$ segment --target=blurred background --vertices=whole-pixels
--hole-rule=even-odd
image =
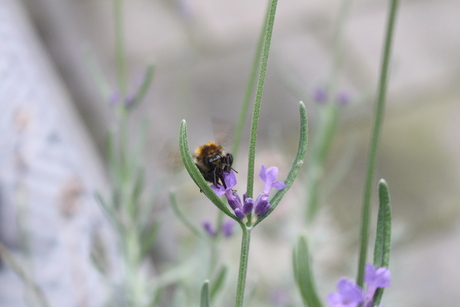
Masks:
[[[117,89],[113,2],[108,0],[32,0],[26,1],[0,0],[0,72],[0,103],[5,111],[1,115],[2,138],[0,152],[0,241],[18,255],[24,254],[24,236],[28,237],[26,266],[53,306],[102,306],[108,288],[87,259],[96,237],[106,243],[112,263],[117,263],[117,250],[113,232],[94,199],[94,190],[107,191],[110,181],[107,169],[105,139],[117,120],[114,107],[100,92],[94,71],[100,70],[112,92]],[[256,169],[262,164],[280,167],[280,179],[285,178],[294,157],[298,138],[298,102],[305,101],[309,119],[309,143],[313,145],[321,125],[321,111],[324,106],[316,95],[335,77],[337,92],[345,102],[340,106],[337,125],[320,183],[320,206],[313,224],[306,225],[304,215],[308,194],[308,159],[296,183],[273,214],[254,231],[249,262],[248,289],[255,289],[255,297],[249,306],[300,306],[298,293],[293,285],[291,252],[299,234],[306,232],[310,237],[319,290],[323,297],[334,290],[340,276],[355,278],[362,197],[368,144],[388,5],[388,1],[284,0],[278,6],[261,112]],[[397,19],[387,105],[375,179],[385,178],[390,188],[393,213],[393,248],[391,258],[392,286],[385,291],[383,306],[454,306],[459,300],[460,269],[455,266],[460,256],[460,103],[460,61],[458,55],[460,48],[460,2],[452,0],[401,1]],[[127,73],[131,92],[140,85],[146,64],[153,64],[155,68],[153,83],[144,100],[134,111],[129,121],[128,138],[135,144],[141,134],[142,122],[147,124],[145,147],[146,191],[160,190],[155,206],[156,219],[161,219],[159,235],[150,256],[157,275],[176,264],[197,258],[183,284],[191,297],[198,296],[202,281],[190,276],[199,271],[201,257],[196,251],[201,245],[171,211],[167,193],[172,186],[176,189],[180,205],[197,228],[205,220],[214,220],[218,211],[199,191],[184,172],[173,173],[163,166],[168,163],[162,153],[166,143],[177,143],[180,120],[187,119],[189,142],[192,149],[214,138],[211,119],[219,117],[236,124],[268,1],[176,0],[130,0],[123,3]],[[28,299],[16,274],[0,264],[0,306],[26,306]],[[236,282],[241,230],[235,228],[235,235],[221,244],[221,260],[230,266],[225,296],[232,298]],[[249,119],[234,166],[239,173],[238,192],[244,193]],[[340,38],[339,71],[333,75],[338,26]],[[176,288],[170,287],[168,296],[174,297]],[[374,218],[378,200],[374,197]]]

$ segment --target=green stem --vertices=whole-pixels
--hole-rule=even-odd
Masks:
[[[232,148],[232,153],[235,158],[238,153],[239,146],[241,142],[241,139],[245,124],[249,107],[250,101],[253,94],[255,83],[257,78],[257,74],[261,60],[261,58],[266,30],[269,17],[269,11],[267,11],[265,21],[260,34],[258,43],[254,57],[252,67],[247,85],[245,92],[243,103],[241,107],[234,138]]]
[[[362,287],[364,279],[364,269],[366,260],[369,238],[370,210],[370,206],[372,191],[374,171],[377,152],[381,128],[383,123],[388,76],[388,72],[394,28],[398,2],[398,0],[391,0],[390,5],[390,12],[388,18],[385,42],[384,51],[381,69],[381,73],[379,83],[378,94],[374,117],[374,122],[370,142],[368,156],[367,168],[363,201],[361,233],[361,241],[358,266],[357,284]]]
[[[243,231],[241,248],[239,272],[238,281],[236,298],[236,302],[235,307],[243,307],[245,285],[247,272],[248,260],[249,253],[251,228],[248,228],[242,225],[242,231]]]
[[[335,27],[334,40],[333,39],[334,47],[333,60],[329,78],[327,93],[328,100],[327,105],[321,108],[319,116],[320,117],[319,124],[314,140],[313,152],[310,156],[308,179],[308,193],[306,217],[307,224],[311,224],[315,217],[318,209],[321,196],[320,183],[323,177],[324,165],[328,157],[330,150],[336,131],[339,113],[339,108],[336,102],[339,73],[341,69],[343,60],[344,39],[345,25],[348,18],[351,5],[351,0],[343,0],[340,5],[338,19]]]
[[[114,0],[114,8],[115,30],[115,38],[116,44],[115,48],[116,54],[117,69],[118,85],[122,100],[124,100],[126,96],[127,92],[127,82],[126,73],[125,54],[124,44],[123,23],[123,9],[122,0]]]
[[[263,46],[259,77],[257,86],[255,102],[254,104],[250,138],[250,144],[248,162],[247,198],[252,198],[253,196],[255,153],[259,117],[260,113],[260,108],[265,79],[270,47],[277,4],[278,0],[270,0],[270,4],[268,12],[268,21],[266,26],[264,42]]]

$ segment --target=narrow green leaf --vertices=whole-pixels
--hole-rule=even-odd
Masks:
[[[189,299],[188,298],[185,290],[183,286],[179,285],[178,285],[174,291],[173,304],[174,307],[179,307],[190,306],[190,304],[188,302]]]
[[[114,210],[105,200],[99,192],[95,192],[95,196],[98,203],[99,203],[105,214],[116,229],[118,229],[119,225],[119,223],[113,210]]]
[[[138,169],[135,175],[135,181],[133,186],[132,187],[131,198],[131,202],[130,202],[133,208],[131,208],[132,213],[136,220],[141,206],[139,202],[141,196],[144,188],[145,178],[145,170],[142,168],[138,168]]]
[[[4,263],[15,273],[16,273],[21,280],[24,284],[26,289],[30,291],[33,295],[38,305],[43,307],[47,307],[51,306],[42,290],[38,285],[34,279],[25,268],[25,267],[0,241],[0,260]]]
[[[386,181],[382,178],[379,183],[379,210],[378,215],[376,239],[374,253],[374,266],[377,268],[384,267],[388,267],[389,263],[390,254],[391,236],[391,210],[389,190]],[[383,288],[379,288],[376,292],[374,296],[374,304],[377,305],[380,303],[381,298],[383,294]]]
[[[141,239],[142,244],[141,245],[141,249],[142,249],[141,253],[141,257],[142,259],[147,256],[147,255],[152,248],[156,240],[158,234],[159,226],[160,225],[159,221],[154,221],[148,230],[143,233]]]
[[[208,307],[212,306],[210,304],[209,285],[209,280],[206,280],[203,285],[202,287],[201,294],[201,298],[200,307]]]
[[[172,207],[174,212],[181,222],[194,234],[198,237],[199,237],[203,238],[203,234],[198,228],[194,226],[192,222],[190,222],[180,209],[177,203],[177,200],[175,196],[175,192],[174,190],[170,190],[169,196]]]
[[[264,219],[275,209],[281,200],[290,188],[297,176],[301,166],[302,166],[307,148],[308,142],[308,125],[306,109],[304,104],[300,101],[300,129],[299,142],[296,156],[293,163],[290,171],[285,181],[284,182],[286,186],[285,188],[277,192],[270,201],[271,207],[265,216],[258,219],[254,226],[261,222]]]
[[[388,267],[390,254],[391,230],[391,212],[390,197],[388,187],[386,181],[382,178],[379,183],[379,206],[376,239],[374,253],[374,266],[379,267]]]
[[[154,67],[152,64],[148,64],[146,68],[142,81],[142,83],[136,94],[132,101],[129,102],[126,107],[129,109],[133,108],[139,104],[142,101],[151,85],[153,79],[154,71]]]
[[[159,305],[162,297],[162,292],[160,288],[156,288],[152,291],[154,291],[154,293],[152,297],[148,306],[151,307],[155,307]],[[186,305],[182,305],[180,306],[184,306]]]
[[[118,161],[119,163],[116,151],[115,141],[113,132],[109,131],[106,135],[105,142],[107,159],[109,168],[113,178],[118,178],[119,176]]]
[[[396,14],[398,6],[398,0],[389,0],[389,11],[382,58],[377,98],[376,104],[374,110],[373,128],[370,137],[365,184],[364,188],[362,212],[360,236],[360,244],[358,264],[358,272],[356,280],[357,285],[362,287],[364,283],[364,274],[367,257],[369,238],[369,229],[371,212],[370,207],[373,185],[374,173],[377,156],[379,141],[383,124],[388,80],[390,59],[391,55],[391,48],[393,40],[393,35],[396,19]]]
[[[184,119],[181,123],[180,130],[179,144],[181,157],[185,167],[190,176],[195,183],[201,190],[209,200],[213,203],[223,212],[230,217],[236,221],[241,224],[241,221],[233,214],[230,211],[220,198],[216,195],[209,185],[203,177],[200,172],[196,166],[193,158],[190,152],[187,137],[187,131],[186,122]]]
[[[304,236],[300,236],[298,240],[297,244],[294,249],[293,258],[293,262],[294,274],[296,282],[299,288],[304,305],[308,307],[318,307],[322,306],[321,302],[318,295],[315,284],[314,279],[313,273],[311,265],[311,257],[308,248],[307,240]]]
[[[227,266],[223,266],[219,271],[219,272],[216,278],[211,287],[211,291],[210,294],[211,300],[214,300],[216,295],[222,287],[225,281],[227,274],[228,268]]]

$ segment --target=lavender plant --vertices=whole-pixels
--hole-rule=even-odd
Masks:
[[[398,0],[391,0],[387,25],[381,68],[381,72],[378,89],[373,128],[370,141],[362,211],[361,240],[357,279],[356,283],[342,278],[337,285],[338,292],[328,295],[328,302],[332,307],[347,306],[360,306],[371,307],[379,304],[384,288],[390,285],[390,273],[387,268],[389,263],[391,232],[391,217],[389,191],[385,181],[381,180],[379,184],[379,198],[380,202],[377,226],[377,230],[374,254],[374,265],[366,263],[369,237],[370,209],[374,170],[385,105],[385,98],[388,81],[388,69],[396,15],[398,4]],[[294,252],[294,265],[297,283],[302,294],[303,301],[306,306],[322,306],[317,296],[310,261],[310,255],[305,237],[301,237]],[[367,285],[366,293],[362,289],[365,281]]]
[[[252,117],[248,163],[248,186],[242,200],[234,189],[238,179],[233,171],[223,172],[221,185],[215,183],[210,187],[195,164],[188,145],[186,121],[182,121],[180,128],[180,151],[185,166],[191,178],[209,200],[222,212],[240,224],[242,231],[242,240],[240,258],[240,264],[235,307],[243,306],[248,257],[250,245],[251,230],[272,212],[292,185],[303,162],[307,144],[307,122],[304,104],[300,103],[301,129],[297,155],[286,180],[282,182],[277,180],[278,169],[274,167],[267,169],[262,164],[259,176],[264,182],[265,188],[254,201],[253,195],[255,155],[259,115],[272,33],[276,11],[277,1],[271,0],[264,28],[263,36],[255,60],[238,125],[241,126],[245,119],[249,99],[256,68],[259,68],[259,77]],[[357,282],[341,279],[338,285],[338,292],[329,295],[327,301],[333,306],[355,306],[362,305],[372,307],[379,303],[383,289],[390,284],[390,274],[388,270],[391,221],[388,188],[384,181],[380,181],[380,207],[374,256],[374,265],[366,264],[366,256],[369,237],[370,209],[370,200],[373,182],[373,175],[378,143],[383,117],[391,44],[397,6],[397,0],[391,0],[391,4],[377,99],[377,104],[370,146],[363,204],[361,235],[361,244]],[[294,251],[294,272],[305,306],[322,306],[321,299],[317,293],[310,260],[310,254],[306,238],[301,235]],[[328,141],[316,152],[321,162],[324,158],[336,120],[337,104],[329,104],[331,107],[324,113],[329,116],[326,133],[322,139]],[[201,306],[210,306],[208,295],[208,280],[202,287]],[[272,188],[278,189],[277,193],[269,200],[269,193]],[[225,195],[229,208],[218,196]],[[368,285],[365,293],[362,289],[364,280]],[[237,132],[237,143],[240,140],[241,128]],[[309,220],[317,208],[311,208]],[[257,58],[260,53],[261,59]],[[233,147],[238,148],[238,144]]]
[[[252,117],[251,134],[249,150],[247,189],[242,201],[236,192],[232,189],[236,184],[236,177],[233,171],[223,174],[224,183],[210,187],[195,164],[188,145],[186,122],[182,121],[180,128],[180,139],[179,144],[182,158],[185,166],[190,176],[204,194],[226,215],[238,222],[242,230],[242,237],[239,273],[235,306],[239,307],[243,306],[251,233],[252,229],[272,212],[292,185],[303,162],[307,146],[307,120],[305,107],[301,101],[300,106],[300,136],[297,154],[285,182],[277,181],[278,170],[275,166],[267,169],[263,165],[258,176],[265,182],[265,187],[255,201],[253,198],[254,176],[255,155],[258,125],[264,83],[277,4],[277,0],[271,0],[269,6],[261,41],[254,63],[249,84],[252,82],[255,77],[256,68],[260,66],[258,83]],[[239,128],[244,124],[248,97],[252,96],[249,90],[253,87],[248,85],[245,101],[240,115]],[[277,193],[269,201],[269,193],[272,188],[278,189]],[[225,195],[232,212],[218,196]],[[209,306],[208,301],[202,298],[202,306]],[[241,127],[237,131],[237,145],[239,141]],[[207,282],[203,287],[203,292],[206,292]]]
[[[139,133],[138,147],[132,145],[132,141],[127,136],[128,121],[132,111],[144,98],[151,84],[153,77],[153,66],[148,64],[139,87],[131,92],[127,91],[129,87],[125,57],[125,47],[123,33],[123,9],[121,0],[114,0],[115,35],[116,41],[117,85],[115,90],[107,91],[107,82],[93,69],[97,82],[105,99],[112,107],[116,115],[116,125],[113,131],[109,131],[107,137],[107,156],[112,186],[111,195],[107,198],[98,193],[96,195],[102,208],[115,229],[121,252],[121,267],[119,271],[120,281],[114,286],[110,306],[157,306],[160,293],[161,285],[158,279],[154,280],[147,275],[144,268],[146,262],[149,262],[148,254],[155,242],[159,223],[156,219],[150,220],[151,213],[154,209],[154,203],[143,200],[145,176],[142,157],[144,139],[143,133]]]

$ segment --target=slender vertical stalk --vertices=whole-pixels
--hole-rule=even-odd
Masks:
[[[265,79],[270,47],[276,11],[278,0],[270,0],[270,4],[268,14],[269,18],[266,26],[264,42],[263,46],[259,77],[257,86],[255,102],[254,104],[250,138],[250,144],[248,162],[247,198],[252,198],[253,196],[255,154],[256,142],[261,102]]]
[[[388,72],[395,21],[397,9],[398,0],[391,0],[386,33],[383,57],[381,67],[381,73],[379,83],[377,101],[374,116],[373,130],[371,134],[370,141],[367,164],[367,169],[365,183],[365,187],[363,199],[362,215],[361,234],[361,241],[358,266],[357,284],[362,287],[364,279],[364,271],[366,260],[369,238],[370,206],[376,157],[382,124],[383,122],[385,106],[386,92],[388,80]]]
[[[246,88],[244,97],[236,127],[232,148],[232,153],[235,158],[238,153],[239,146],[241,142],[241,139],[244,128],[244,125],[246,121],[250,101],[253,94],[255,83],[257,78],[257,74],[261,60],[262,53],[264,40],[268,21],[270,16],[269,14],[269,10],[267,10],[265,21],[262,28],[253,61],[253,63]]]
[[[336,102],[336,97],[339,74],[342,66],[343,58],[343,53],[345,25],[349,15],[352,0],[342,0],[339,10],[338,19],[336,24],[333,43],[334,47],[333,60],[328,83],[327,94],[327,105],[320,109],[320,115],[319,125],[314,140],[313,150],[310,156],[307,185],[308,193],[306,216],[307,224],[311,224],[315,217],[319,206],[320,198],[320,182],[323,177],[323,173],[324,165],[328,157],[329,153],[336,131],[339,113],[339,107]]]
[[[121,97],[123,101],[126,96],[127,92],[127,83],[126,70],[125,55],[124,42],[123,19],[123,0],[114,0],[114,11],[115,31],[115,35],[116,47],[115,45],[116,57],[117,69],[118,85]]]
[[[244,294],[248,262],[250,242],[251,228],[248,228],[242,225],[242,233],[243,231],[242,240],[240,258],[239,274],[238,279],[236,299],[235,307],[242,307],[244,300]]]

